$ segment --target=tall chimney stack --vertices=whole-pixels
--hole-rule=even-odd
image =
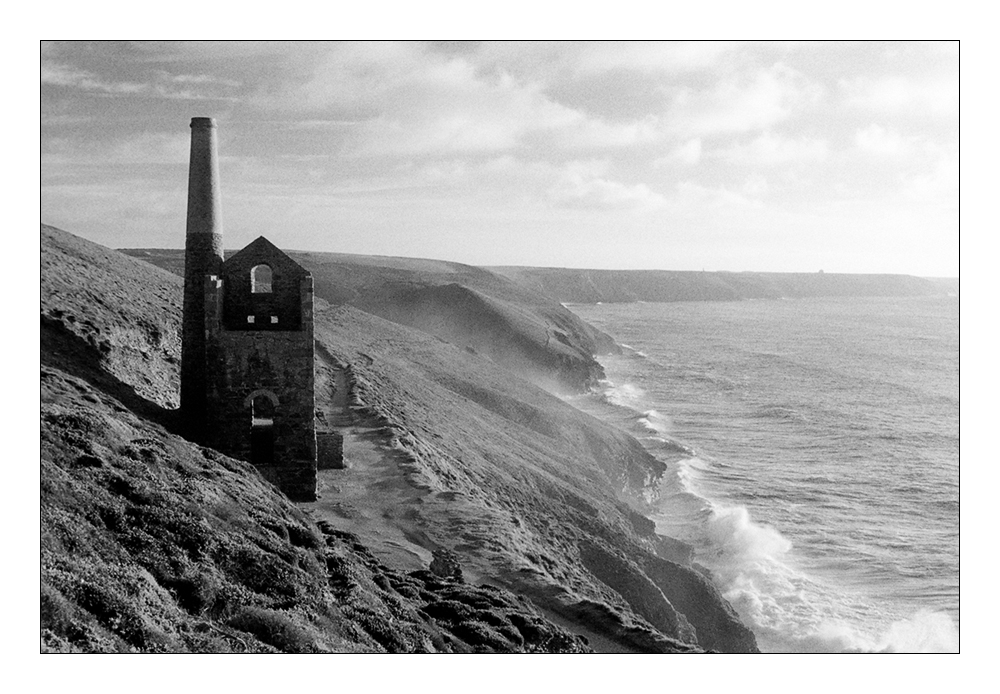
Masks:
[[[205,276],[220,274],[223,260],[221,197],[218,171],[216,125],[214,118],[196,117],[191,120],[191,135],[186,236],[181,377],[181,412],[191,436],[196,440],[202,439],[207,403],[205,321]]]

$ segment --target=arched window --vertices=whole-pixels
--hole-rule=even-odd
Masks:
[[[251,290],[253,294],[262,293],[272,293],[272,270],[268,265],[262,264],[253,267],[251,270]]]

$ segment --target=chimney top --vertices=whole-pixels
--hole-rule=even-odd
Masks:
[[[206,117],[193,117],[190,126],[192,128],[213,128],[217,126],[214,118]]]

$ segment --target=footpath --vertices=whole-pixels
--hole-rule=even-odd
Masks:
[[[321,451],[320,469],[317,474],[318,501],[299,504],[318,521],[326,521],[334,527],[353,533],[382,561],[393,568],[409,571],[427,568],[432,560],[431,552],[424,547],[433,546],[419,529],[418,507],[429,493],[412,485],[408,479],[403,454],[384,447],[384,428],[378,422],[366,422],[349,407],[349,387],[345,369],[328,355],[320,353],[316,373],[316,400],[318,411],[318,433],[320,437],[339,434],[343,440],[342,460],[331,461],[342,468],[327,468]]]

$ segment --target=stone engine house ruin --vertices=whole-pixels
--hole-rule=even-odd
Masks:
[[[262,236],[226,260],[224,256],[215,123],[212,118],[193,118],[189,176],[181,387],[181,411],[190,436],[205,445],[252,463],[265,477],[296,501],[311,501],[316,499],[317,441],[315,423],[315,393],[313,313],[313,279],[307,271]]]

